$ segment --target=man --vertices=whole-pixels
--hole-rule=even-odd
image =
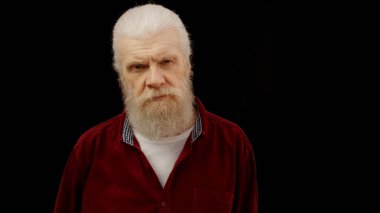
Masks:
[[[113,34],[114,67],[118,74],[125,105],[125,109],[123,113],[90,129],[82,135],[70,154],[57,196],[54,213],[109,213],[134,212],[138,213],[163,212],[181,213],[204,212],[250,212],[257,213],[257,187],[255,161],[252,146],[245,134],[237,125],[207,111],[199,99],[193,96],[191,79],[192,73],[190,60],[191,52],[189,36],[180,18],[172,11],[158,5],[148,4],[127,10],[115,24]]]

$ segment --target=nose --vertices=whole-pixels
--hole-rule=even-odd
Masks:
[[[158,68],[154,66],[151,66],[150,68],[146,82],[147,86],[150,88],[159,88],[163,85],[165,84],[165,79],[161,70]]]

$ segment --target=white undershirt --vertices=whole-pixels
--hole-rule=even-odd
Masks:
[[[148,139],[136,131],[134,129],[134,134],[138,141],[142,151],[148,160],[156,174],[162,187],[164,187],[169,175],[172,170],[175,163],[181,152],[182,151],[186,141],[194,127],[194,126],[185,132],[177,136],[169,137],[158,140],[152,140]]]

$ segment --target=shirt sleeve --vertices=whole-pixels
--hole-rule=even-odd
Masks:
[[[237,144],[237,157],[238,155],[237,164],[237,172],[236,189],[234,201],[234,212],[238,213],[242,212],[249,213],[258,213],[258,195],[257,182],[256,165],[254,153],[252,145],[246,135],[241,131],[239,134]]]
[[[79,148],[76,146],[72,151],[69,156],[68,160],[65,167],[56,199],[54,210],[54,213],[79,213],[81,208],[81,201],[84,183],[86,178],[86,168],[80,158]]]

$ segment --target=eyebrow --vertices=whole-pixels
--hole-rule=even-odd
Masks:
[[[178,58],[178,55],[174,53],[168,52],[162,52],[164,53],[160,53],[156,56],[152,57],[148,57],[149,59],[152,58],[153,61],[158,61],[164,59],[169,59],[167,58],[174,59]],[[147,57],[142,56],[133,56],[127,61],[129,61],[128,64],[134,63],[138,63],[143,62],[147,60]]]

